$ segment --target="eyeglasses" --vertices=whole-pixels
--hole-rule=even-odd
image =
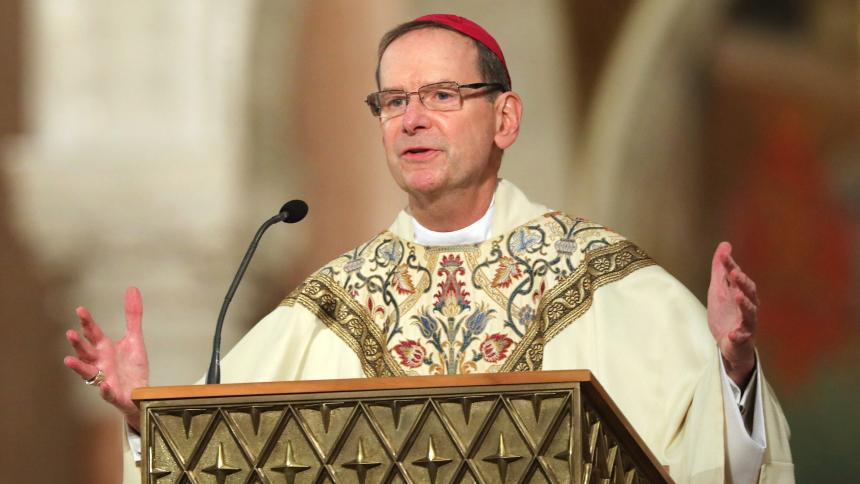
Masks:
[[[500,88],[504,86],[500,83],[475,83],[462,86],[453,82],[443,82],[426,85],[413,92],[408,92],[404,90],[392,90],[376,92],[369,95],[365,101],[370,108],[373,115],[382,118],[392,118],[405,113],[412,94],[418,94],[420,101],[427,109],[435,111],[453,111],[460,110],[463,105],[463,96],[460,89],[477,89],[485,87]]]

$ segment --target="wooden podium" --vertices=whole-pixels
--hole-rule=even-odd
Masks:
[[[142,482],[147,484],[412,483],[549,483],[608,484],[673,483],[666,472],[588,370],[289,382],[143,388],[132,392],[142,411]]]

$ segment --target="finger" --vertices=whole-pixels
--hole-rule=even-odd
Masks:
[[[731,245],[727,242],[720,243],[715,252],[712,261],[711,285],[723,285],[727,272],[724,261],[731,252]]]
[[[742,327],[746,327],[750,331],[754,330],[757,314],[757,306],[748,298],[741,293],[738,293],[738,303],[740,307],[742,315]]]
[[[79,317],[83,335],[88,341],[94,345],[96,345],[100,342],[104,335],[99,326],[94,321],[90,313],[83,307],[79,307],[76,311]]]
[[[93,362],[97,359],[97,351],[87,342],[74,330],[69,330],[66,334],[78,358],[84,361]]]
[[[130,287],[125,294],[125,310],[127,326],[127,332],[131,333],[132,332],[140,333],[142,330],[142,300],[140,292],[136,287]]]
[[[740,346],[747,342],[752,337],[752,333],[748,331],[737,330],[733,330],[728,335],[731,342],[736,346]]]
[[[746,297],[747,297],[756,305],[758,304],[756,286],[754,282],[744,273],[738,270],[732,270],[732,278],[736,284]]]
[[[741,272],[740,266],[737,263],[733,258],[729,252],[724,261],[724,265],[728,273],[734,270]]]
[[[64,364],[75,372],[85,380],[91,380],[97,376],[99,370],[93,365],[85,363],[78,358],[69,356],[64,359]]]
[[[99,392],[102,399],[111,404],[115,404],[118,401],[116,393],[112,387],[108,382],[104,381],[99,386]]]

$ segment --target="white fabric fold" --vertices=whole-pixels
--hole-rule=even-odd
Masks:
[[[760,377],[761,372],[757,364],[752,378],[743,392],[727,374],[724,363],[720,357],[725,414],[726,450],[726,482],[732,484],[753,484],[757,481],[767,443],[766,440]]]

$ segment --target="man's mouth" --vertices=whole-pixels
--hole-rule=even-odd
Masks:
[[[437,153],[438,151],[430,148],[418,147],[419,148],[414,148],[404,151],[403,157],[411,161],[422,161],[428,159]]]

